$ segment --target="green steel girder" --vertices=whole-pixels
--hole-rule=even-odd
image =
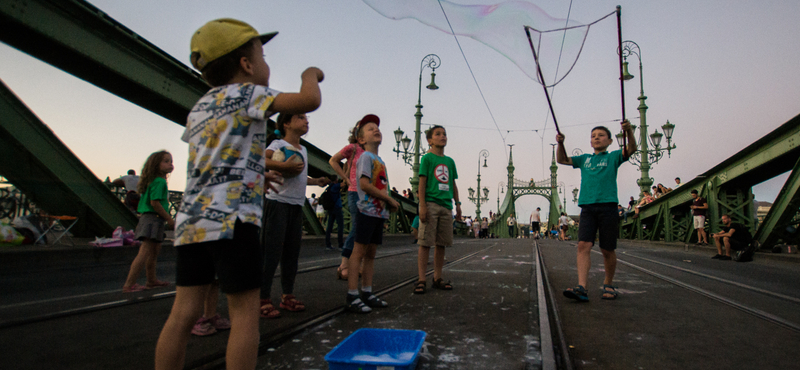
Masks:
[[[800,159],[795,164],[793,169],[789,177],[782,188],[776,200],[760,226],[754,238],[762,246],[770,246],[776,244],[783,235],[787,226],[794,226],[792,221],[796,220],[800,206]]]
[[[77,0],[11,0],[0,2],[0,41],[3,42],[178,124],[185,125],[188,112],[195,103],[209,88],[196,72],[85,1]],[[328,162],[330,155],[306,141],[302,140],[309,153],[309,176],[316,177],[335,174]],[[53,204],[40,203],[43,207],[53,209],[67,206],[68,197],[54,199],[30,194],[31,196]],[[313,213],[303,212],[311,230],[322,229]],[[27,151],[31,144],[23,141],[18,149],[24,155],[29,155],[34,159],[45,162]],[[101,212],[103,207],[95,206],[93,198],[86,200],[88,206]],[[416,214],[416,207],[406,206],[405,211]],[[100,213],[101,217],[116,217],[112,214]],[[82,166],[76,172],[87,172],[86,168]]]
[[[793,169],[800,157],[800,114],[744,149],[683,185],[640,209],[639,218],[622,225],[622,236],[640,239],[664,239],[681,240],[687,243],[694,237],[689,206],[692,200],[690,190],[697,190],[701,197],[707,198],[709,205],[706,228],[708,232],[716,232],[719,228],[720,216],[724,213],[730,214],[735,222],[741,222],[751,230],[755,230],[756,221],[754,215],[752,186]],[[773,238],[776,226],[789,223],[795,218],[796,212],[791,213],[797,193],[792,191],[795,170],[774,203],[779,209],[775,216],[782,220],[761,224],[756,232],[760,239],[762,247],[770,247],[777,239]],[[670,209],[669,214],[664,214],[664,209]],[[677,225],[679,229],[669,231]],[[670,214],[675,218],[663,217]]]
[[[126,229],[133,229],[136,225],[137,219],[108,189],[57,137],[48,127],[44,124],[0,81],[0,159],[0,174],[7,179],[35,202],[41,208],[54,215],[78,216],[78,224],[72,229],[76,235],[83,236],[110,235],[115,227],[122,226]]]

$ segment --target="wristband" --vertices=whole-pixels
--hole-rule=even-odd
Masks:
[[[460,201],[456,201],[455,204],[460,206],[462,203]]]

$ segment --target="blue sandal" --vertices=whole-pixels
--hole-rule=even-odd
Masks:
[[[579,285],[574,288],[570,288],[566,289],[563,293],[565,297],[576,300],[580,302],[588,302],[589,300],[588,296],[584,287]]]
[[[617,298],[618,294],[616,287],[610,285],[604,284],[602,290],[602,299],[607,300],[614,300]]]

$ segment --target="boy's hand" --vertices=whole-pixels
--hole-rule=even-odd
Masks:
[[[171,218],[168,220],[167,221],[167,230],[174,230],[175,226],[175,220]]]
[[[462,221],[462,214],[461,207],[460,205],[456,205],[456,220],[458,221]]]
[[[425,223],[427,220],[427,207],[424,203],[420,203],[419,210],[418,208],[419,216],[420,223]]]
[[[396,212],[399,208],[399,202],[393,199],[390,199],[390,200],[386,202],[388,207],[391,212]]]
[[[564,135],[559,133],[559,134],[556,135],[556,139],[557,143],[562,143],[562,145],[565,139],[565,137]]]
[[[279,185],[283,185],[282,178],[279,172],[270,170],[264,174],[265,178],[265,182],[264,183],[265,189],[264,193],[267,194],[271,190],[277,194],[278,190],[274,185],[276,184]]]
[[[309,67],[301,74],[301,78],[304,79],[309,76],[311,76],[315,77],[317,82],[322,82],[324,79],[324,75],[322,71],[316,67]]]
[[[631,126],[630,122],[626,119],[621,122],[621,127],[623,131],[627,131],[631,130]]]

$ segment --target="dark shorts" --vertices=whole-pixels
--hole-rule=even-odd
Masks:
[[[731,250],[737,251],[741,251],[747,249],[749,243],[744,241],[733,239],[732,238],[728,240],[731,248]]]
[[[569,227],[568,225],[561,225],[560,228],[563,231],[568,231]]]
[[[165,237],[165,225],[166,221],[157,214],[148,212],[141,215],[135,231],[135,239],[140,240],[145,240],[149,239],[158,242],[162,242]]]
[[[237,293],[259,288],[261,284],[261,278],[263,266],[262,255],[262,249],[259,242],[259,227],[249,223],[243,223],[237,219],[234,230],[234,238],[176,246],[176,286],[197,286],[211,284],[215,279],[215,275],[219,279],[221,291],[225,293]]]
[[[374,244],[378,245],[382,244],[383,228],[385,220],[382,218],[373,217],[365,215],[359,212],[356,216],[355,233],[355,242],[362,244]]]
[[[531,225],[531,230],[537,233],[540,231],[540,222],[532,222]]]
[[[601,203],[581,206],[581,210],[578,234],[578,241],[594,243],[596,236],[599,230],[599,247],[604,250],[611,251],[615,250],[619,233],[619,220],[616,203]]]

